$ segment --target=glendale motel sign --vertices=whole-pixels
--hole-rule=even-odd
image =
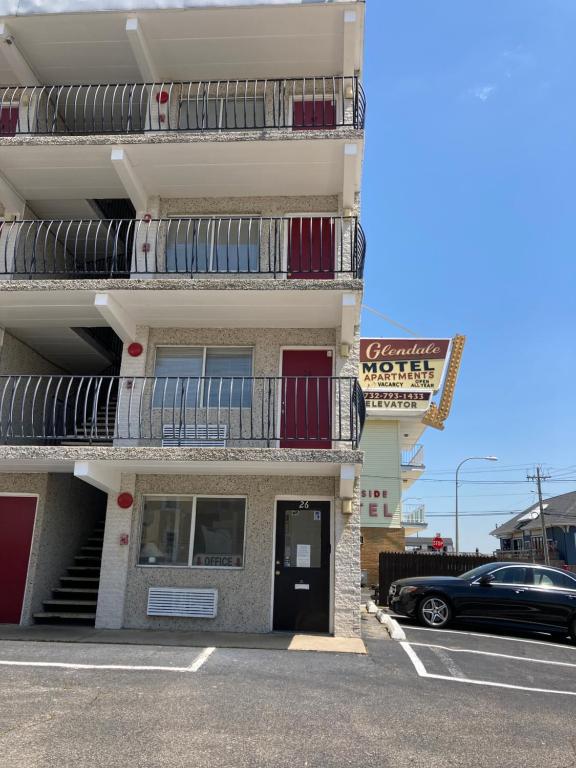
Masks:
[[[367,408],[371,413],[400,412],[425,412],[430,408],[432,395],[438,392],[441,387],[451,344],[451,339],[371,339],[360,339],[359,381],[364,392]]]

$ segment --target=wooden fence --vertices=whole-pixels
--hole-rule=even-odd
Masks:
[[[379,557],[379,601],[382,605],[387,603],[389,586],[392,582],[402,578],[422,576],[456,576],[480,565],[491,562],[495,562],[496,558],[488,556],[425,553],[387,552],[380,552]]]

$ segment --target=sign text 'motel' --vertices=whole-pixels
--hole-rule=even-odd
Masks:
[[[450,339],[431,339],[415,340],[393,339],[361,339],[359,379],[366,396],[368,407],[386,410],[400,409],[405,410],[427,410],[430,403],[430,394],[439,390],[450,344]],[[424,390],[413,394],[408,390]],[[397,397],[393,397],[397,390],[401,390]],[[418,395],[408,399],[407,394]]]

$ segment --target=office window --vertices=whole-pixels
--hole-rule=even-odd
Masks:
[[[165,498],[149,497],[144,500],[139,561],[140,565],[236,568],[244,566],[244,539],[246,502],[244,498],[187,496]]]

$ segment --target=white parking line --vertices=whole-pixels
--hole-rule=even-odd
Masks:
[[[424,665],[421,660],[408,642],[400,641],[400,644],[407,654],[418,674],[422,678],[442,680],[453,682],[484,686],[541,693],[547,693],[563,695],[576,696],[576,691],[569,691],[523,686],[475,679],[463,677],[457,677],[428,673]]]
[[[215,647],[207,647],[202,651],[193,663],[189,666],[189,671],[194,672],[198,671],[200,668],[207,660],[215,650]]]
[[[406,630],[412,630],[437,633],[461,635],[465,636],[482,637],[509,641],[543,645],[548,647],[559,648],[573,652],[576,652],[576,646],[573,646],[547,641],[510,637],[502,635],[497,635],[485,633],[458,630],[438,629],[405,624],[400,625]]]
[[[433,649],[439,649],[454,653],[464,653],[481,655],[521,661],[576,668],[576,663],[531,658],[493,652],[459,648],[453,648],[441,645],[411,642],[410,646],[425,647]]]
[[[163,666],[100,664],[66,663],[60,662],[22,661],[12,660],[0,660],[0,666],[36,667],[45,668],[56,668],[86,670],[112,670],[135,671],[160,671],[167,672],[192,673],[198,671],[201,667],[215,650],[215,647],[208,647],[202,651],[190,666],[185,667]]]

